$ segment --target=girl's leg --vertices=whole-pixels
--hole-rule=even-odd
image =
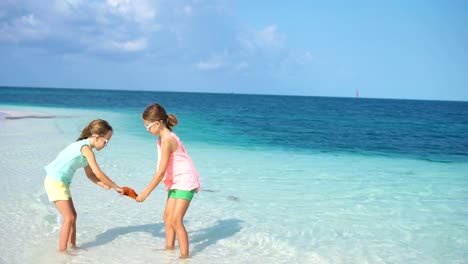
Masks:
[[[75,220],[73,221],[70,232],[69,243],[72,248],[75,248],[76,246],[76,228],[77,214],[75,209],[74,206],[72,199],[70,199],[72,206],[74,217]]]
[[[189,258],[189,245],[188,236],[185,227],[183,223],[183,218],[190,204],[190,200],[180,199],[174,199],[175,201],[174,208],[172,213],[171,222],[177,236],[178,243],[180,248],[181,258]]]
[[[54,202],[57,208],[61,214],[63,218],[63,223],[61,228],[60,235],[59,250],[62,251],[66,251],[67,247],[67,244],[71,235],[71,230],[73,226],[74,228],[76,221],[76,213],[72,200],[59,200],[61,201],[56,201]],[[76,232],[76,228],[75,231],[73,232]]]
[[[166,249],[174,249],[175,239],[175,231],[173,227],[172,226],[172,216],[175,203],[175,199],[171,198],[168,198],[167,201],[164,214],[164,218],[166,235]]]

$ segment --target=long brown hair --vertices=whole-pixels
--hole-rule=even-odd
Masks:
[[[160,104],[154,103],[150,105],[143,111],[142,116],[143,119],[148,121],[153,122],[159,121],[165,123],[168,128],[168,129],[172,131],[172,127],[177,125],[178,121],[175,115],[174,114],[170,114],[168,115],[166,111]]]
[[[113,129],[107,121],[101,119],[97,119],[92,121],[82,130],[80,137],[77,140],[77,141],[85,139],[91,136],[96,134],[103,137],[110,131],[113,131]]]

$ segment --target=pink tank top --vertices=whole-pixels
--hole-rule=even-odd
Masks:
[[[178,143],[178,149],[170,155],[166,172],[164,176],[163,181],[165,185],[165,190],[176,189],[189,191],[195,189],[197,193],[200,189],[200,183],[199,179],[198,174],[192,161],[181,142],[179,138],[173,133],[169,134],[174,137]],[[161,138],[159,138],[157,143],[158,159],[158,168],[159,168],[161,157]]]

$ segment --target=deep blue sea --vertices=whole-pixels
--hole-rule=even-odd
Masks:
[[[194,199],[185,218],[192,257],[188,263],[468,263],[468,102],[376,99],[164,92],[0,87],[0,149],[4,159],[0,163],[0,183],[11,187],[0,198],[7,202],[0,204],[0,229],[15,238],[7,244],[0,244],[0,263],[54,263],[58,256],[43,252],[57,245],[59,220],[54,206],[47,202],[42,186],[43,166],[65,146],[77,138],[81,128],[94,118],[107,119],[114,128],[114,135],[107,148],[97,154],[103,170],[119,184],[133,187],[139,192],[150,181],[156,167],[156,139],[146,132],[140,114],[150,103],[157,102],[179,118],[179,123],[174,129],[184,143],[198,170],[202,183],[202,190]],[[82,172],[75,176],[72,191],[78,214],[78,242],[86,250],[70,256],[61,256],[59,263],[146,263],[150,260],[160,263],[178,263],[177,254],[156,250],[164,246],[164,226],[162,222],[165,192],[160,185],[144,204],[136,204],[128,199],[101,190],[90,184]],[[9,111],[24,112],[24,118],[8,119]],[[23,192],[13,186],[23,185]],[[49,118],[34,118],[46,114]]]
[[[197,124],[189,124],[192,129],[184,130],[192,140],[245,147],[269,147],[292,151],[317,152],[340,152],[359,153],[367,155],[398,155],[437,161],[468,161],[468,102],[370,99],[257,95],[132,91],[60,89],[15,88],[1,87],[0,92],[0,103],[8,104],[95,109],[110,109],[123,112],[139,112],[153,102],[159,102],[170,112],[189,117]]]

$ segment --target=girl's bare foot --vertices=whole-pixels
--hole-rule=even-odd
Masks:
[[[59,253],[64,256],[76,256],[78,255],[77,252],[73,251],[61,250],[59,250]]]
[[[75,245],[71,245],[70,248],[71,250],[78,251],[87,251],[87,250],[86,248],[82,248]]]

